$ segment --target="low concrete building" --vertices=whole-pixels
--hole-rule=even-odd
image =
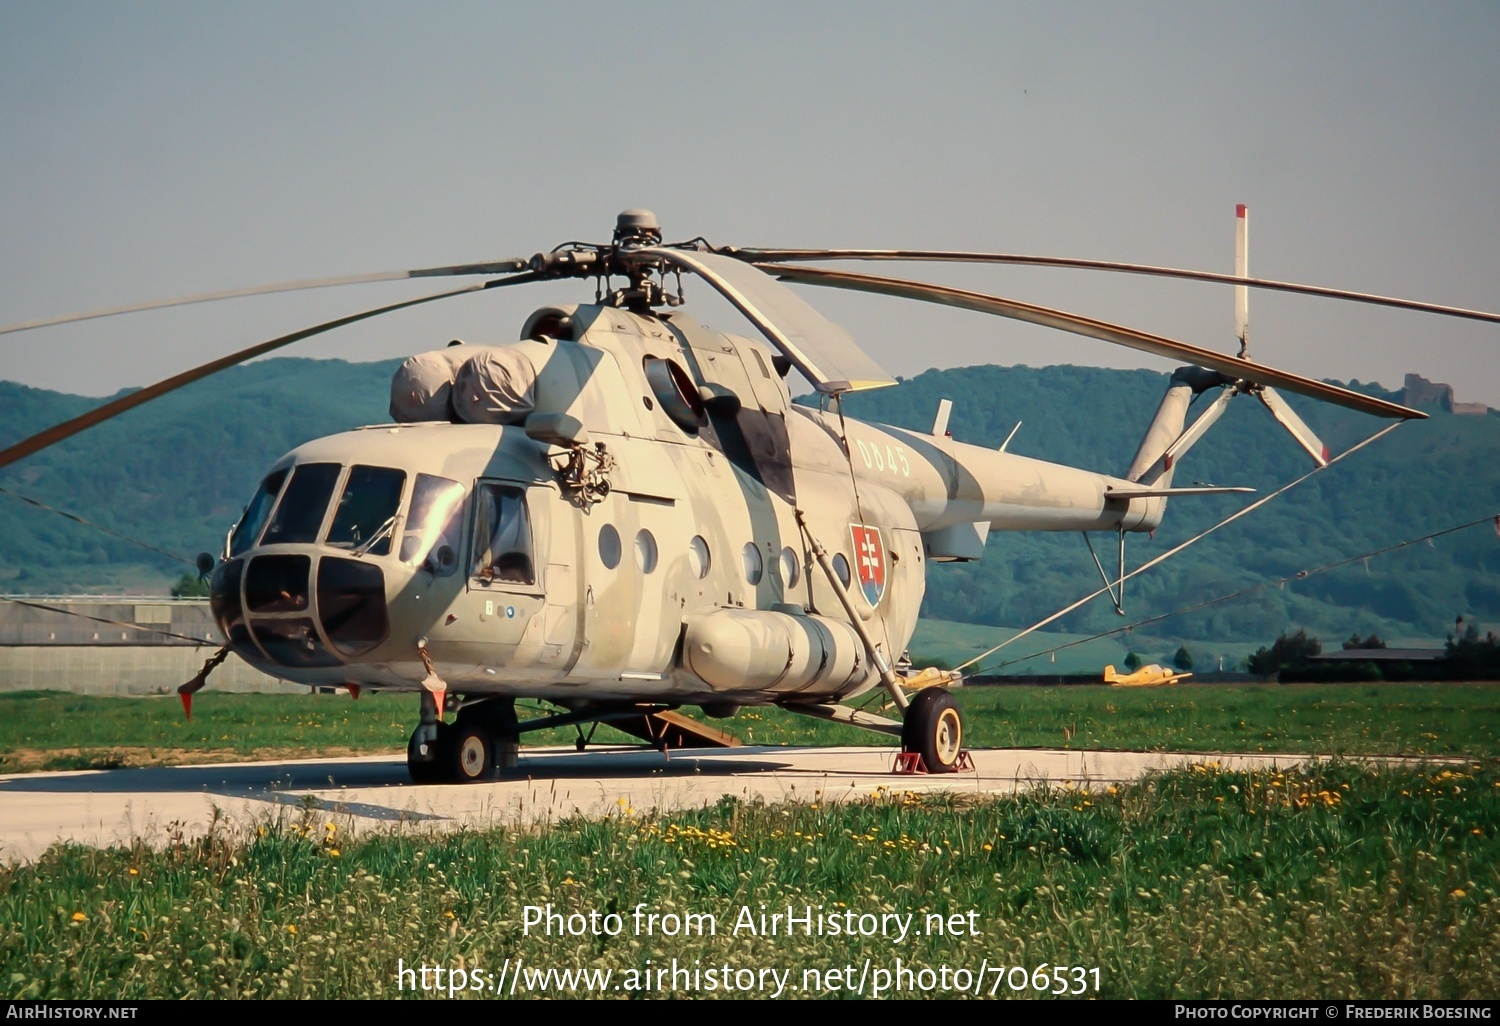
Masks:
[[[223,643],[205,599],[171,599],[123,596],[18,596],[0,596],[0,692],[51,690],[107,695],[165,695],[196,674]],[[307,688],[266,675],[232,655],[211,675],[209,687],[223,691],[305,693]]]

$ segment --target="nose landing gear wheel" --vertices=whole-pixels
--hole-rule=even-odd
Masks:
[[[446,764],[452,779],[464,783],[488,779],[493,775],[495,764],[495,748],[494,741],[489,731],[477,724],[459,724],[452,729],[444,754],[440,752],[440,760]]]
[[[439,723],[436,741],[428,744],[434,749],[430,758],[424,760],[417,741],[418,732],[414,731],[409,739],[407,753],[407,762],[409,774],[415,784],[430,784],[444,782],[446,771],[444,756],[452,729],[448,724]]]
[[[963,737],[963,720],[957,701],[948,690],[934,687],[919,691],[912,698],[903,718],[902,751],[920,754],[928,773],[950,773],[956,771],[962,751]]]

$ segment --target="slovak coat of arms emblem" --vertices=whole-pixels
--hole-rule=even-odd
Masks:
[[[886,552],[879,529],[871,526],[850,524],[857,581],[870,607],[877,607],[885,591],[887,575]]]

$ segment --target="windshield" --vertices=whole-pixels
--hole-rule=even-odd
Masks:
[[[438,476],[417,474],[399,555],[400,562],[413,566],[424,565],[435,574],[446,576],[457,568],[457,555],[464,489],[458,482]]]
[[[296,466],[261,542],[265,545],[284,543],[306,543],[314,541],[321,525],[335,484],[342,468],[337,464],[315,463]]]
[[[357,549],[371,543],[382,531],[386,532],[366,550],[375,555],[387,555],[391,550],[390,536],[395,526],[392,522],[398,510],[406,476],[405,472],[396,469],[356,465],[351,468],[326,540],[329,545],[340,548]]]
[[[245,511],[239,524],[232,534],[230,545],[230,557],[238,556],[253,546],[269,515],[288,473],[285,468],[273,472],[264,479]]]

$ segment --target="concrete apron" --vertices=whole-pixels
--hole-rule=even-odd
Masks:
[[[1094,789],[1138,780],[1150,773],[1198,763],[1229,771],[1285,769],[1326,758],[1316,755],[1145,753],[1028,749],[974,750],[975,771],[941,776],[893,774],[894,747],[801,748],[748,746],[730,750],[673,751],[668,757],[651,750],[602,748],[579,754],[571,748],[524,748],[518,769],[500,781],[466,785],[413,785],[402,758],[385,756],[0,776],[0,861],[31,861],[58,841],[97,846],[126,845],[138,840],[156,847],[178,836],[191,840],[215,829],[242,838],[269,821],[299,822],[304,816],[337,823],[342,836],[384,831],[436,831],[550,823],[571,816],[635,816],[707,806],[725,796],[770,802],[840,801],[908,791],[994,796],[1040,786]],[[1417,765],[1419,760],[1384,759],[1356,761]],[[1428,764],[1464,762],[1436,758]]]

